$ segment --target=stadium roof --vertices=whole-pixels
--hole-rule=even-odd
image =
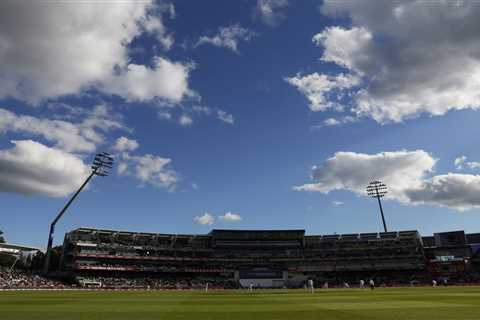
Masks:
[[[216,232],[233,232],[231,233],[237,232],[241,233],[248,232],[253,232],[251,233],[257,232],[261,233],[262,232],[276,232],[280,233],[289,232],[305,232],[305,230],[303,229],[214,229],[209,233]]]
[[[173,234],[155,233],[145,232],[125,231],[119,230],[101,229],[86,227],[81,227],[72,231],[79,232],[94,232],[105,233],[128,234],[144,235],[161,236],[169,235],[186,236],[200,236],[211,235],[215,233],[227,232],[232,233],[286,233],[305,233],[305,229],[239,229],[212,229],[209,233],[205,234]]]
[[[297,230],[243,230],[221,229],[215,229],[210,232],[210,235],[216,239],[229,240],[248,240],[252,241],[271,240],[302,240],[305,234],[305,230],[301,229]]]
[[[209,233],[203,234],[185,234],[183,233],[173,234],[129,231],[92,228],[88,227],[81,227],[68,232],[70,233],[79,232],[92,233],[90,232],[109,234],[124,235],[129,236],[133,235],[138,236],[153,237],[213,237],[234,237],[243,234],[243,235],[248,234],[254,237],[257,236],[275,236],[284,237],[285,235],[299,237],[303,236],[308,237],[339,238],[350,238],[354,237],[369,238],[367,237],[375,238],[379,237],[382,238],[394,235],[397,236],[409,236],[413,234],[419,234],[418,230],[408,230],[384,232],[379,232],[344,234],[326,234],[322,235],[318,234],[306,234],[306,229],[212,229]],[[471,234],[471,241],[477,240],[480,241],[480,233],[478,234]],[[469,238],[469,233],[465,235]]]
[[[29,247],[21,245],[10,244],[4,243],[0,243],[0,253],[19,254],[23,252],[40,251],[41,251],[39,248]]]

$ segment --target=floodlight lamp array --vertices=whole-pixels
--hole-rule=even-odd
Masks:
[[[113,167],[114,159],[108,152],[97,153],[93,161],[91,168],[93,172],[95,175],[104,177],[109,175],[110,171]]]
[[[366,189],[368,196],[378,198],[382,197],[386,195],[388,191],[386,185],[380,181],[376,180],[378,181],[374,181],[370,182]]]

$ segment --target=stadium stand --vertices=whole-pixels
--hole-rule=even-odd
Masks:
[[[347,283],[352,287],[358,286],[361,280],[374,279],[376,284],[384,286],[431,284],[433,279],[441,283],[461,284],[480,283],[480,234],[466,234],[462,231],[436,233],[432,236],[421,237],[417,231],[318,235],[306,235],[304,230],[215,230],[203,235],[164,234],[131,232],[85,228],[79,228],[66,234],[61,248],[60,270],[51,275],[62,281],[44,277],[31,264],[32,269],[14,270],[11,263],[0,269],[0,289],[53,289],[76,288],[175,290],[204,289],[228,289],[253,286],[259,288],[286,287],[293,288],[304,287],[311,279],[317,287],[344,287]],[[3,244],[4,253],[19,256],[21,248],[31,248]]]
[[[436,233],[428,239],[428,245],[425,245],[425,252],[427,263],[427,269],[429,274],[435,278],[445,278],[457,282],[477,282],[471,279],[478,279],[478,273],[480,270],[478,262],[478,251],[480,238],[478,234],[467,234],[463,231],[453,231],[449,232]]]
[[[70,274],[79,283],[86,286],[120,287],[128,285],[153,288],[192,287],[202,287],[208,282],[209,286],[231,288],[237,286],[248,287],[251,283],[257,287],[302,287],[307,279],[314,279],[318,284],[327,281],[333,283],[355,282],[363,278],[377,278],[402,279],[408,283],[414,275],[425,277],[426,261],[421,238],[417,231],[313,236],[306,236],[304,230],[214,230],[206,235],[185,235],[142,233],[81,228],[66,233],[61,262],[62,269]]]

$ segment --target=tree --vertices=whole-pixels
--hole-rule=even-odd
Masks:
[[[0,243],[5,243],[5,240],[3,236],[3,233],[0,229]]]
[[[62,250],[63,250],[63,246],[56,246],[52,248],[50,259],[50,271],[59,271],[60,262],[61,258]]]
[[[30,267],[32,271],[41,271],[43,267],[44,263],[45,255],[41,251],[37,251],[37,253],[32,257],[32,261],[31,262]]]

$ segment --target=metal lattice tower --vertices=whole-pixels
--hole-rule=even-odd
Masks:
[[[387,228],[386,224],[383,210],[381,202],[381,198],[385,196],[388,192],[387,187],[385,184],[380,181],[376,180],[378,181],[374,181],[370,182],[366,189],[368,196],[375,198],[377,198],[380,210],[384,231],[387,232]]]
[[[53,236],[56,224],[60,219],[71,204],[89,182],[94,175],[105,177],[109,175],[109,170],[113,168],[114,159],[109,153],[103,152],[96,154],[91,167],[91,172],[84,182],[74,194],[52,222],[50,228],[47,249],[44,264],[44,274],[48,274],[49,270],[51,251],[53,243]]]

